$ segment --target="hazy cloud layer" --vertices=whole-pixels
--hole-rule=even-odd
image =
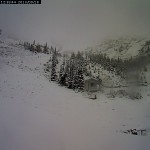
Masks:
[[[111,36],[134,35],[149,35],[150,33],[149,26],[150,28],[150,1],[148,0],[110,0],[42,0],[42,5],[0,5],[0,27],[6,31],[13,34],[17,35],[21,38],[25,38],[30,40],[34,40],[41,42],[47,41],[50,45],[52,41],[55,45],[61,45],[64,50],[75,49],[81,49],[91,45],[100,40],[107,37]]]

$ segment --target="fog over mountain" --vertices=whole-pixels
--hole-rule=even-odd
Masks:
[[[137,36],[148,36],[150,33],[149,27],[150,25],[150,0],[125,0],[127,1],[121,0],[75,0],[42,0],[42,5],[0,5],[0,19],[1,21],[0,26],[5,32],[10,33],[16,37],[23,39],[31,40],[35,40],[38,42],[47,42],[51,44],[57,45],[59,47],[63,47],[63,50],[74,50],[83,49],[89,46],[91,46],[107,37],[122,36],[126,35]]]

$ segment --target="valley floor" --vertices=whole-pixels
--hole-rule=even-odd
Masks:
[[[118,98],[112,100],[107,98],[104,93],[98,93],[98,100],[92,100],[85,97],[84,94],[75,92],[66,88],[58,86],[57,84],[48,81],[43,75],[42,66],[48,59],[46,55],[42,54],[38,54],[36,55],[16,47],[16,50],[12,49],[12,53],[10,52],[0,56],[0,149],[3,150],[148,150],[150,146],[150,136],[140,136],[122,133],[121,131],[132,129],[150,129],[150,102],[148,98],[133,101],[128,99]]]

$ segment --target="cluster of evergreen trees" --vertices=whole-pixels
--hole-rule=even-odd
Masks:
[[[25,42],[24,41],[23,45],[25,48],[26,49],[30,50],[30,51],[38,53],[42,53],[49,54],[50,50],[49,52],[49,48],[47,44],[47,43],[44,45],[36,44],[35,41],[33,43]]]
[[[95,64],[100,64],[103,68],[103,69],[107,70],[111,72],[115,72],[117,76],[118,75],[121,75],[122,77],[123,73],[123,72],[125,69],[124,63],[126,63],[121,59],[120,58],[116,59],[111,58],[111,59],[107,56],[105,55],[107,54],[94,54],[90,53],[86,55],[90,61],[91,62]]]
[[[65,86],[68,88],[73,89],[78,89],[79,91],[83,91],[84,89],[84,78],[83,74],[84,70],[84,59],[82,53],[78,52],[77,54],[73,53],[72,53],[70,57],[67,58],[64,54],[63,58],[63,62],[60,67],[59,74],[60,75],[57,75],[56,70],[57,64],[58,62],[57,58],[57,54],[56,50],[55,50],[52,57],[51,70],[51,81],[57,81],[60,85]]]
[[[141,56],[134,58],[131,57],[131,58],[127,60],[123,60],[119,58],[117,59],[111,59],[107,56],[102,54],[90,54],[83,56],[83,53],[79,52],[77,54],[73,53],[72,53],[70,57],[67,58],[65,55],[63,58],[63,62],[60,66],[59,74],[55,73],[57,72],[56,69],[58,62],[56,49],[54,50],[51,62],[51,81],[57,81],[60,85],[65,86],[71,89],[75,89],[84,90],[84,76],[92,76],[90,65],[88,69],[87,66],[90,64],[92,64],[91,68],[94,64],[99,64],[104,67],[102,68],[104,69],[113,72],[115,72],[115,74],[120,76],[125,79],[126,79],[129,71],[134,69],[136,70],[140,69],[144,71],[148,70],[147,69],[144,65],[147,61],[144,61],[144,59],[147,60],[148,58],[148,56]],[[145,79],[143,80],[142,78],[146,78],[144,77],[140,77],[145,83]]]
[[[92,53],[88,54],[87,53],[86,58],[88,58],[89,59],[91,63],[98,64],[100,64],[103,68],[103,69],[107,70],[111,72],[113,72],[117,75],[121,76],[124,80],[126,77],[126,75],[128,71],[133,70],[144,70],[142,69],[146,70],[146,67],[145,66],[150,63],[150,55],[140,55],[136,57],[135,58],[131,57],[128,59],[123,60],[119,58],[117,59],[111,58],[111,59],[107,56],[105,55],[107,54],[90,54]]]
[[[51,81],[55,81],[59,83],[60,85],[65,86],[68,88],[73,89],[84,90],[84,76],[88,76],[92,77],[95,73],[99,73],[98,74],[97,78],[100,79],[100,71],[96,66],[100,65],[104,68],[103,69],[120,76],[121,78],[126,80],[130,75],[129,71],[134,71],[134,70],[139,74],[138,77],[140,79],[140,83],[146,83],[146,79],[143,72],[147,71],[146,65],[150,63],[150,56],[149,54],[145,55],[138,54],[140,55],[136,57],[131,57],[128,59],[123,60],[120,58],[116,59],[112,58],[110,58],[104,54],[83,53],[79,52],[77,54],[73,53],[69,56],[67,58],[64,54],[63,59],[63,61],[61,65],[59,63],[60,68],[58,69],[57,70],[58,59],[59,53],[54,49],[52,54],[52,58],[50,59],[51,63],[49,70],[51,70],[51,78],[50,76]],[[148,49],[144,48],[147,52],[149,50],[149,46],[148,46],[150,42],[146,42],[149,43],[146,45]],[[94,73],[92,76],[92,72]]]

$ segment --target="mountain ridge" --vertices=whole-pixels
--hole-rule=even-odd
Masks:
[[[120,58],[126,60],[124,59],[129,59],[131,57],[135,57],[139,55],[143,51],[141,51],[146,43],[146,42],[150,40],[148,38],[134,37],[122,37],[112,39],[114,38],[107,39],[103,41],[99,44],[96,45],[92,47],[89,47],[85,49],[85,53],[103,54],[106,54],[108,57],[116,59]]]

